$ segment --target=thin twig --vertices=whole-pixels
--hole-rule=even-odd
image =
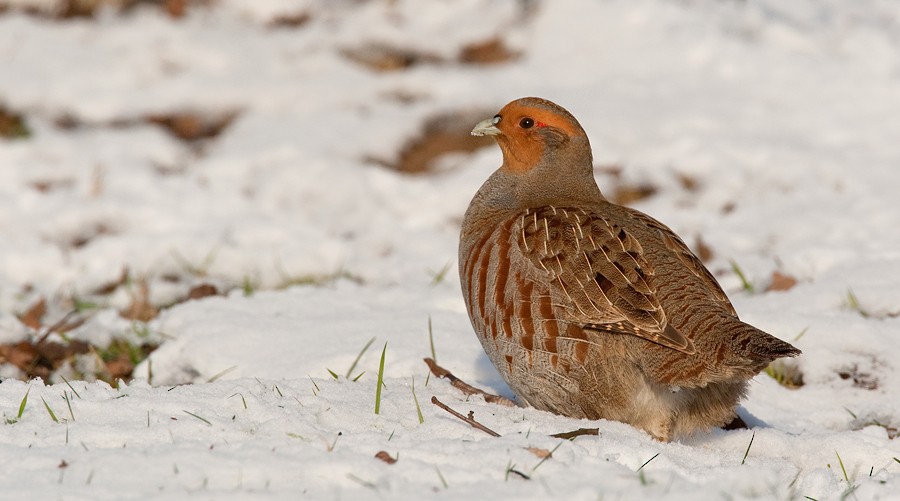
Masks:
[[[464,416],[440,401],[436,396],[432,396],[431,401],[432,403],[473,427],[482,431],[494,437],[500,437],[501,435],[481,424],[474,419],[474,413],[470,412],[468,416]]]
[[[55,323],[46,328],[46,330],[41,336],[35,344],[40,344],[46,341],[47,338],[53,333],[65,326],[69,319],[73,316],[79,312],[75,308],[65,314],[62,318]]]
[[[425,358],[424,361],[428,366],[430,370],[436,377],[448,379],[452,385],[467,395],[482,395],[486,402],[512,407],[516,406],[515,402],[502,396],[492,394],[485,392],[466,383],[447,370],[440,366],[431,358]]]
[[[568,432],[557,433],[549,436],[563,439],[570,440],[575,438],[579,436],[599,436],[599,428],[580,428],[580,429]]]

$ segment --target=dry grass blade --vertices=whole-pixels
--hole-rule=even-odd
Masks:
[[[209,426],[212,426],[212,423],[208,420],[199,415],[186,410],[183,410],[183,412],[203,422]]]
[[[532,469],[532,475],[544,462],[553,457],[553,453],[555,453],[564,442],[559,442],[551,451],[541,450],[544,454],[541,459]]]
[[[225,369],[214,375],[210,377],[207,381],[207,383],[211,383],[214,382],[237,368],[237,366],[236,365]]]
[[[661,454],[659,453],[657,453],[640,466],[637,471],[640,471],[652,461]]]
[[[71,389],[75,396],[76,396],[80,399],[82,398],[80,395],[66,378],[65,376],[61,375],[60,376],[68,387]]]

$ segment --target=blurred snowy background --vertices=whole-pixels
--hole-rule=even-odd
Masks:
[[[610,1],[414,0],[0,0],[0,413],[0,456],[13,463],[0,476],[8,495],[67,499],[312,497],[316,498],[557,497],[571,499],[721,496],[736,498],[890,498],[900,491],[900,230],[900,5],[893,1],[663,0]],[[756,430],[714,431],[677,444],[662,444],[618,422],[582,423],[527,409],[505,409],[464,396],[428,374],[422,360],[434,348],[441,364],[469,382],[510,396],[471,332],[458,289],[456,254],[458,224],[472,194],[501,160],[497,147],[467,135],[473,124],[513,99],[530,95],[552,99],[576,115],[593,141],[598,182],[607,196],[652,214],[683,236],[721,281],[744,319],[802,348],[802,358],[776,364],[757,378],[741,412]],[[432,393],[460,410],[472,409],[504,437],[496,440],[469,428],[428,403]],[[383,413],[372,413],[380,353],[387,341]],[[602,436],[560,442],[547,434],[598,425]],[[401,460],[391,466],[373,457],[380,449]],[[526,447],[557,451],[544,462]],[[347,372],[372,337],[376,341]]]

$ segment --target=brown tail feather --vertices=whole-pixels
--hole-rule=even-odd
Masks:
[[[794,357],[800,355],[801,351],[792,345],[767,333],[747,324],[743,324],[742,332],[733,338],[731,344],[734,354],[746,364],[755,372],[761,371],[770,363],[776,359],[784,357]]]

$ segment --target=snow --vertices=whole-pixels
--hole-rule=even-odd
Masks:
[[[900,172],[900,11],[891,0],[622,2],[448,0],[444,2],[224,0],[175,20],[147,5],[123,15],[104,10],[97,18],[52,21],[11,9],[0,15],[0,104],[25,115],[31,138],[0,141],[0,335],[4,343],[37,336],[15,318],[38,298],[86,297],[128,272],[146,281],[154,304],[171,304],[200,282],[232,292],[167,308],[147,327],[162,345],[117,389],[100,382],[19,380],[16,369],[4,364],[1,373],[0,482],[8,498],[107,499],[402,499],[459,498],[536,499],[735,498],[900,499],[900,443],[887,432],[900,426],[900,208],[896,201]],[[468,200],[501,159],[497,147],[447,156],[433,175],[397,174],[366,159],[393,159],[430,117],[457,111],[490,113],[526,94],[553,99],[577,116],[593,141],[597,166],[621,166],[620,181],[598,168],[600,187],[609,193],[616,182],[649,183],[659,190],[634,206],[669,224],[692,246],[700,239],[714,251],[709,264],[744,319],[795,344],[805,352],[796,361],[805,385],[793,391],[760,374],[739,411],[753,430],[714,431],[663,444],[622,423],[577,421],[529,409],[487,404],[427,375],[430,317],[438,362],[469,383],[512,397],[485,357],[468,323],[456,275],[457,230]],[[68,336],[106,345],[113,337],[135,337],[135,326],[115,313],[130,303],[136,284],[127,284],[103,300],[103,308]],[[141,117],[184,111],[237,117],[221,135],[197,145],[178,140]],[[435,56],[400,72],[374,72],[348,59],[344,53],[373,43]],[[465,65],[454,61],[462,46],[497,36],[522,57],[500,65]],[[503,435],[492,438],[430,404],[431,395]],[[787,291],[764,292],[774,270],[798,278],[799,284]],[[374,414],[377,365],[387,342],[381,414]],[[278,16],[305,12],[311,19],[297,28],[267,27]],[[596,426],[601,435],[565,441],[547,435]],[[755,290],[745,292],[730,262],[742,268]],[[349,378],[343,377],[363,347],[375,338]],[[374,457],[382,449],[399,460],[392,466]],[[544,462],[527,447],[555,451]],[[50,5],[54,2],[15,0],[7,5]],[[66,117],[77,120],[74,129],[55,125]],[[417,419],[412,382],[425,422]],[[678,181],[686,176],[697,183],[691,190]]]

